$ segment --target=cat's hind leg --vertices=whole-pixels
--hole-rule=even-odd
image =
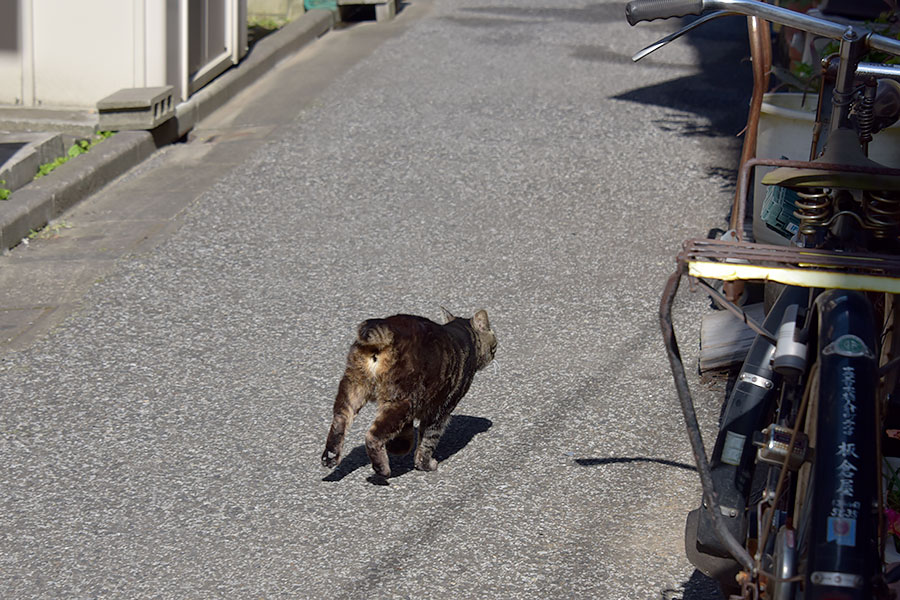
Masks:
[[[420,435],[420,440],[416,450],[414,463],[416,469],[427,471],[433,471],[437,469],[438,463],[432,456],[446,427],[450,417],[449,415],[439,419],[428,425],[422,424]]]
[[[366,449],[374,470],[379,475],[386,478],[391,475],[389,460],[386,445],[399,436],[404,435],[408,428],[412,426],[412,421],[409,402],[404,401],[397,401],[388,403],[380,403],[376,417],[366,436]]]
[[[342,447],[345,435],[357,414],[366,403],[370,394],[369,386],[365,382],[357,380],[349,370],[341,380],[333,409],[333,418],[326,441],[326,446],[321,458],[323,466],[333,469],[340,461]]]
[[[413,423],[409,422],[403,430],[395,437],[387,442],[385,447],[389,454],[400,455],[406,455],[413,449],[415,440],[415,431]]]

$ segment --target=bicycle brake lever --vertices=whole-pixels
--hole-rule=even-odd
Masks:
[[[704,24],[709,21],[723,16],[739,14],[731,11],[726,10],[713,12],[701,17],[678,30],[662,38],[656,42],[638,52],[632,56],[632,61],[636,62],[692,30]]]

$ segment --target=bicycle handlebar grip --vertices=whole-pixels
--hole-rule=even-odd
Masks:
[[[651,21],[657,19],[664,19],[689,15],[701,15],[703,8],[703,0],[631,0],[626,6],[626,18],[628,22],[632,26],[642,21]]]

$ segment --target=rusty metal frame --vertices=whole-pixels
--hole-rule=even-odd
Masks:
[[[669,277],[660,303],[659,316],[664,341],[684,420],[701,483],[705,502],[717,534],[732,555],[748,573],[755,573],[755,563],[751,556],[739,541],[731,534],[723,520],[717,493],[714,485],[710,468],[684,366],[678,346],[672,318],[672,306],[678,290],[681,278],[686,273],[686,263],[683,258],[679,257],[677,270]]]

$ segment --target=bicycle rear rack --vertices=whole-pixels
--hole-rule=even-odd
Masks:
[[[847,289],[891,293],[900,293],[900,257],[894,255],[865,253],[850,253],[824,250],[705,239],[686,240],[678,259],[680,270],[686,270],[691,277],[729,281],[742,280],[764,280],[802,287]]]

